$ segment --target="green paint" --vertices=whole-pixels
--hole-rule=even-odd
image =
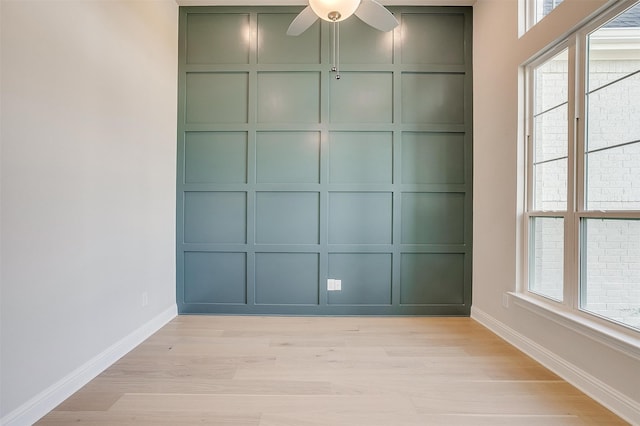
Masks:
[[[469,315],[471,303],[472,176],[472,119],[471,8],[390,7],[402,24],[393,33],[380,33],[353,17],[341,23],[340,81],[331,72],[331,25],[320,20],[299,37],[286,36],[286,29],[301,7],[180,7],[180,21],[177,214],[177,296],[180,313],[351,315]],[[327,292],[327,278],[342,280],[342,291]]]

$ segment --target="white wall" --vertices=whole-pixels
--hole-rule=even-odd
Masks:
[[[521,38],[518,38],[518,0],[478,0],[474,7],[474,259],[472,316],[485,324],[630,420],[640,424],[640,352],[630,353],[591,335],[579,326],[572,327],[560,318],[545,315],[511,298],[507,308],[503,306],[503,294],[515,290],[518,277],[519,232],[522,226],[520,185],[523,171],[518,146],[523,141],[520,136],[519,65],[610,2],[606,0],[565,0],[557,9]]]
[[[1,346],[0,419],[24,422],[33,406],[65,387],[72,378],[109,360],[104,353],[115,354],[151,330],[149,324],[168,319],[175,310],[175,157],[177,76],[177,6],[173,0],[71,1],[2,0],[1,9],[1,221]],[[147,294],[148,304],[143,307],[143,293]]]

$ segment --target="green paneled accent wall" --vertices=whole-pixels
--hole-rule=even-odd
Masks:
[[[472,7],[389,7],[401,24],[392,32],[378,32],[354,16],[340,23],[340,80],[331,71],[332,26],[320,19],[299,37],[286,36],[287,27],[303,7],[220,7],[180,7],[177,197],[177,299],[180,313],[341,315],[469,315],[471,304],[472,206]]]

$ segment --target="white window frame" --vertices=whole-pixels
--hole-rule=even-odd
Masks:
[[[621,0],[590,22],[523,65],[525,94],[525,132],[524,149],[525,171],[524,187],[525,202],[522,225],[522,269],[516,292],[512,293],[517,304],[582,333],[598,338],[605,343],[619,347],[626,353],[632,353],[636,356],[640,356],[640,330],[616,322],[580,308],[580,249],[581,222],[584,218],[623,219],[640,219],[640,210],[628,211],[597,211],[585,209],[585,126],[586,108],[587,36],[611,19],[634,5],[638,4],[638,0]],[[551,211],[533,210],[534,181],[533,170],[534,153],[533,128],[534,69],[566,49],[568,54],[568,146],[567,211]],[[529,290],[530,240],[531,219],[537,217],[564,217],[564,246],[563,301],[558,301]]]
[[[537,20],[538,12],[537,14],[538,3],[544,0],[523,0],[523,3],[521,3],[521,7],[523,7],[524,11],[525,27],[525,31],[531,28],[547,16],[548,14],[540,18],[540,20]],[[549,12],[550,14],[554,9],[555,11],[555,7]]]
[[[571,299],[570,294],[571,289],[573,256],[568,258],[567,254],[571,252],[572,242],[574,241],[570,214],[574,207],[574,200],[569,196],[573,182],[573,161],[575,149],[575,127],[568,126],[569,131],[567,153],[568,157],[567,198],[567,210],[533,210],[534,196],[534,176],[533,163],[534,159],[533,122],[534,104],[533,100],[535,87],[533,79],[533,70],[567,49],[568,65],[568,109],[567,116],[572,117],[575,110],[575,68],[574,59],[575,45],[572,40],[567,39],[547,51],[526,65],[525,74],[527,91],[526,120],[526,174],[525,185],[526,203],[523,234],[525,243],[524,251],[524,279],[525,285],[523,290],[530,294],[554,304],[564,304]],[[535,217],[564,218],[564,248],[563,301],[558,301],[529,291],[530,238],[531,220]]]

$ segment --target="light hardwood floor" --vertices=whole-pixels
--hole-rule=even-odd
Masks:
[[[179,316],[43,418],[37,425],[182,425],[313,426],[538,425],[617,425],[626,423],[570,385],[509,345],[470,318],[377,317],[278,317]]]

